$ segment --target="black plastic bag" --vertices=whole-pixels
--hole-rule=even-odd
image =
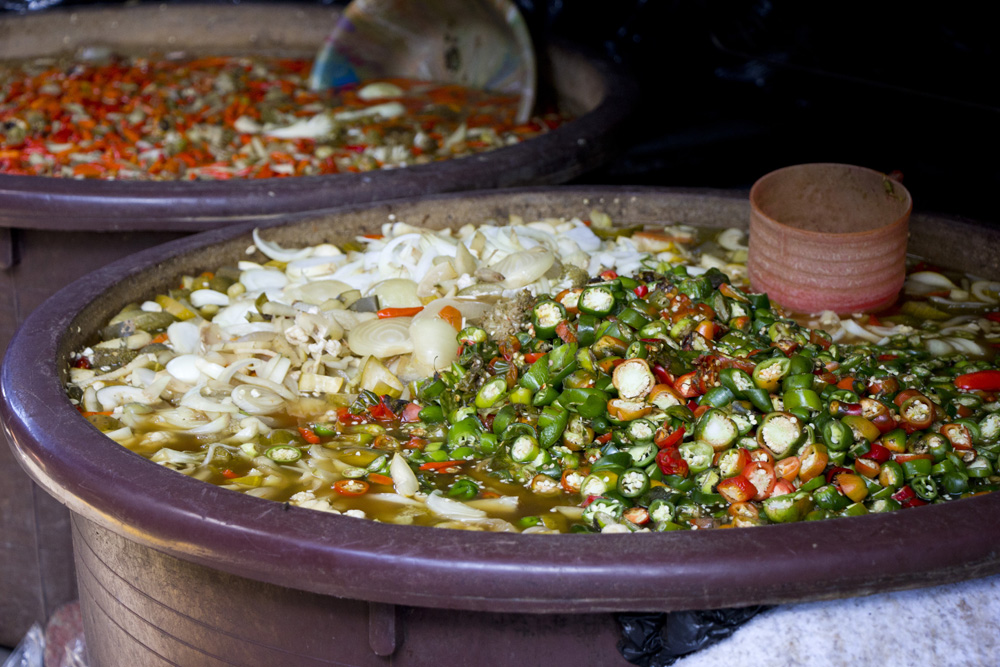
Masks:
[[[617,647],[626,660],[640,667],[664,667],[674,664],[678,659],[729,637],[740,627],[762,611],[767,610],[769,606],[754,606],[742,608],[662,613],[628,614],[617,614],[616,617],[622,629],[622,638]]]

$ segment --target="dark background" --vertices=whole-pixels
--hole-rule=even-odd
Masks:
[[[639,82],[644,100],[622,155],[581,181],[591,183],[747,188],[760,176],[775,168],[801,162],[831,161],[859,164],[883,171],[898,170],[914,197],[916,210],[951,214],[1000,224],[1000,163],[997,159],[1000,113],[996,28],[980,7],[971,3],[904,3],[808,0],[516,0],[537,42],[557,37],[580,43],[624,65]],[[0,0],[0,11],[42,11],[51,6],[90,4],[83,0]],[[317,0],[323,4],[345,5],[345,0]]]

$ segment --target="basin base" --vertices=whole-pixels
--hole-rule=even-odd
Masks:
[[[333,597],[254,581],[184,561],[131,541],[74,513],[73,540],[86,641],[91,667],[183,665],[187,667],[234,665],[270,667],[284,664],[305,667],[324,665],[397,666],[569,664],[608,667],[627,664],[616,648],[621,633],[613,614],[544,614],[495,613],[402,606]]]

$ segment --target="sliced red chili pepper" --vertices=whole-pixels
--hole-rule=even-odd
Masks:
[[[633,291],[636,296],[640,298],[644,298],[649,292],[648,286],[644,284],[639,284],[641,285],[636,286]]]
[[[368,422],[367,416],[363,414],[353,414],[348,407],[339,407],[336,411],[339,423],[347,425],[354,425]]]
[[[883,463],[892,457],[892,453],[888,448],[877,442],[870,443],[870,448],[865,458],[870,459],[878,463]]]
[[[651,368],[659,383],[671,385],[672,387],[674,379],[670,372],[660,363],[654,363]]]
[[[312,444],[319,444],[321,441],[320,437],[311,429],[307,427],[298,427],[298,431],[302,437],[307,443]]]
[[[955,378],[954,385],[959,389],[967,391],[981,390],[982,391],[1000,391],[1000,370],[988,369],[960,375]]]
[[[596,437],[595,440],[598,443],[604,445],[611,441],[612,437],[613,437],[613,433],[609,432]]]
[[[448,461],[431,461],[423,463],[419,466],[419,470],[424,471],[432,471],[440,473],[451,473],[458,472],[459,468],[464,462],[460,460],[450,460]]]
[[[233,479],[237,478],[241,476],[240,474],[230,469],[224,469],[221,474],[228,479]]]
[[[660,450],[656,457],[657,464],[661,471],[665,475],[677,475],[683,477],[687,477],[689,473],[689,467],[687,463],[680,454],[676,447],[668,447]]]
[[[675,447],[680,443],[684,436],[686,431],[684,427],[679,427],[673,430],[665,429],[662,427],[655,432],[654,441],[658,448],[663,449]]]
[[[718,483],[716,490],[728,503],[732,504],[749,501],[757,494],[757,488],[749,479],[741,475],[728,478],[723,480]]]
[[[375,420],[382,421],[395,421],[397,417],[393,411],[389,407],[386,402],[386,397],[383,396],[378,404],[373,405],[368,408],[368,411]]]
[[[402,409],[400,416],[400,421],[403,423],[411,423],[420,421],[419,414],[422,409],[422,406],[416,403],[410,402]]]
[[[568,344],[577,342],[577,337],[572,327],[567,320],[562,320],[556,325],[555,332],[556,334],[563,342]]]
[[[1000,312],[993,312],[985,314],[985,317],[991,321],[996,322],[1000,322]]]
[[[623,516],[625,519],[636,525],[644,525],[650,521],[650,516],[648,510],[640,506],[634,506],[624,511]]]
[[[689,372],[677,378],[672,386],[685,398],[694,398],[700,396],[706,392],[696,372]]]
[[[745,467],[741,474],[751,482],[757,491],[752,499],[761,501],[771,496],[773,492],[778,479],[773,464],[763,461],[754,461]]]
[[[606,270],[599,275],[604,280],[608,281],[613,280],[619,277],[616,271],[612,270]]]
[[[973,448],[973,441],[971,432],[965,425],[956,423],[950,423],[942,426],[940,430],[941,434],[946,437],[955,449],[970,450]]]
[[[363,480],[357,479],[343,479],[333,483],[333,489],[338,493],[345,496],[358,496],[362,495],[368,491],[370,487],[369,483]]]
[[[376,314],[379,319],[385,319],[389,318],[414,316],[423,310],[423,306],[417,307],[396,307],[379,309]]]
[[[839,466],[835,466],[827,470],[825,475],[827,483],[832,483],[833,479],[839,474],[844,473],[849,473],[852,471],[847,468]]]
[[[531,364],[535,362],[545,354],[544,352],[530,352],[524,354],[524,359],[526,363]]]

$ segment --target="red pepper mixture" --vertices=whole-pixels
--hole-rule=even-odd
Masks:
[[[365,84],[335,91],[313,92],[306,86],[311,60],[220,57],[180,60],[134,57],[114,57],[89,63],[65,58],[0,64],[0,174],[127,180],[210,180],[314,175],[365,171],[386,167],[418,164],[496,149],[544,133],[562,123],[566,117],[556,113],[543,114],[522,125],[514,125],[518,98],[460,87],[403,80],[386,81],[403,94],[364,99],[359,94]],[[326,115],[329,122],[284,136],[271,132]],[[388,103],[405,106],[403,115],[363,112]]]

